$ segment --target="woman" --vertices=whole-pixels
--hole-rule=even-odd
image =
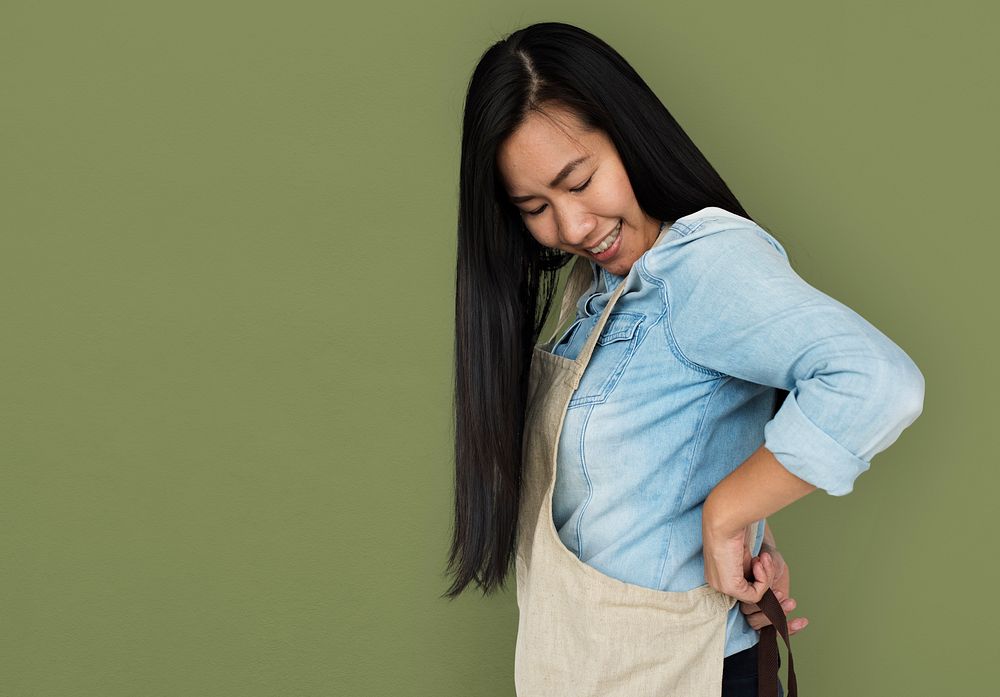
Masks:
[[[456,296],[456,512],[449,567],[455,579],[446,596],[455,598],[473,580],[487,594],[503,585],[514,557],[520,616],[514,675],[518,696],[671,694],[758,695],[784,693],[756,668],[776,659],[776,647],[757,657],[762,631],[786,630],[783,615],[796,607],[789,593],[789,574],[764,519],[818,488],[844,496],[875,454],[887,448],[922,411],[924,378],[907,354],[854,311],[807,284],[790,268],[783,246],[753,220],[652,91],[617,52],[587,31],[562,23],[541,23],[518,30],[486,50],[473,73],[465,104],[461,159]],[[537,344],[556,292],[559,270],[572,260],[554,340]],[[801,617],[786,626],[791,635],[806,625]],[[782,603],[765,615],[769,592]],[[575,309],[575,320],[561,336],[557,331]]]

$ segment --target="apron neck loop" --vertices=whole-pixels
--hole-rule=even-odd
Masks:
[[[618,299],[622,295],[627,282],[624,280],[619,283],[617,287],[613,292],[606,306],[602,312],[598,320],[596,325],[588,337],[576,360],[577,366],[587,366],[598,339],[605,325],[608,320],[612,310]],[[577,372],[577,379],[578,381],[583,372],[582,369]]]

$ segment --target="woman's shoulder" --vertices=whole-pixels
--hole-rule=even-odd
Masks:
[[[641,257],[642,268],[645,273],[675,284],[696,283],[704,278],[707,272],[726,262],[741,267],[751,267],[774,264],[776,261],[787,265],[787,254],[782,244],[772,235],[752,220],[718,207],[708,207],[677,219],[662,238]]]

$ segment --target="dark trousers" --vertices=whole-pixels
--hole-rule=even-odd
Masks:
[[[756,644],[750,648],[727,657],[724,660],[724,667],[722,689],[722,697],[758,697],[758,645]],[[784,697],[783,687],[779,678],[778,683],[779,696]],[[781,660],[779,652],[778,662],[780,668]]]

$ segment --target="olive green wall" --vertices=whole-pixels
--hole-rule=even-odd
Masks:
[[[995,27],[1000,14],[987,3],[841,2],[409,2],[341,4],[326,2],[8,2],[0,9],[0,327],[0,694],[7,696],[513,696],[514,594],[441,600],[451,520],[451,363],[459,127],[465,86],[478,55],[505,33],[534,21],[563,20],[591,30],[616,47],[643,75],[753,215],[784,243],[800,276],[863,314],[911,355],[927,378],[924,413],[843,498],[813,493],[769,519],[792,572],[792,593],[811,625],[792,639],[800,685],[807,696],[986,694],[996,654],[997,498],[997,225],[995,213],[998,105]]]

